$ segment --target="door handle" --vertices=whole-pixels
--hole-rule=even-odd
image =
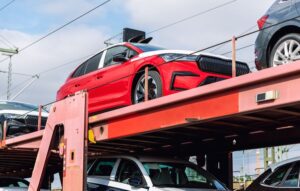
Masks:
[[[104,77],[101,75],[99,75],[95,78],[100,79]]]
[[[79,87],[81,85],[79,84],[75,84],[75,87]]]

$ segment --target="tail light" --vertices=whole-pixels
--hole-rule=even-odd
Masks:
[[[257,22],[258,26],[260,30],[263,29],[264,26],[269,16],[270,15],[264,15],[264,16],[260,18]]]

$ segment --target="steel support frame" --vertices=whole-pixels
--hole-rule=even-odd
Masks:
[[[58,140],[63,140],[64,146],[63,161],[64,159],[62,172],[63,176],[63,191],[85,190],[86,186],[86,172],[87,150],[87,130],[88,126],[87,122],[88,117],[87,110],[87,92],[80,92],[80,93],[53,104],[47,122],[40,145],[38,153],[30,182],[29,191],[36,191],[40,190],[50,154],[51,149],[58,149],[53,147],[53,144],[58,145],[55,141],[57,137],[56,131],[60,128],[64,128],[64,135]]]

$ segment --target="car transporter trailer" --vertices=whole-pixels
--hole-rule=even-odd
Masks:
[[[197,156],[205,161],[207,170],[231,187],[232,183],[232,151],[298,143],[300,142],[300,85],[300,61],[288,65],[272,68],[193,89],[139,104],[134,105],[88,117],[87,108],[88,92],[80,92],[52,105],[45,129],[13,138],[3,140],[0,145],[0,176],[31,177],[29,191],[39,190],[44,176],[53,173],[60,172],[64,191],[85,190],[87,177],[86,168],[88,159],[107,154],[158,155],[176,156],[180,157]]]

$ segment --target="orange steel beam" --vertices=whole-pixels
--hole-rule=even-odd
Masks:
[[[31,149],[38,149],[40,145],[40,143],[44,133],[44,130],[40,130],[42,131],[38,131],[20,136],[12,138],[7,139],[4,141],[2,146],[5,147],[14,148]]]
[[[183,126],[193,122],[202,122],[239,114],[243,113],[256,111],[280,106],[300,102],[300,97],[298,93],[300,89],[298,85],[300,82],[299,73],[300,75],[300,61],[292,64],[269,69],[239,77],[226,80],[206,86],[193,89],[154,100],[109,112],[89,117],[89,122],[102,128],[102,135],[98,136],[96,140],[101,140],[112,139],[140,134],[178,126]],[[255,98],[257,94],[266,92],[272,90],[279,91],[279,99],[268,102],[257,104]]]
[[[55,136],[55,131],[63,127],[64,129],[65,150],[64,155],[63,184],[63,191],[85,190],[86,184],[86,173],[87,139],[87,93],[82,92],[70,97],[69,97],[64,100],[57,102],[52,105],[51,109],[43,135],[31,179],[29,189],[31,191],[35,191],[40,190],[41,185],[50,154],[51,146]]]

